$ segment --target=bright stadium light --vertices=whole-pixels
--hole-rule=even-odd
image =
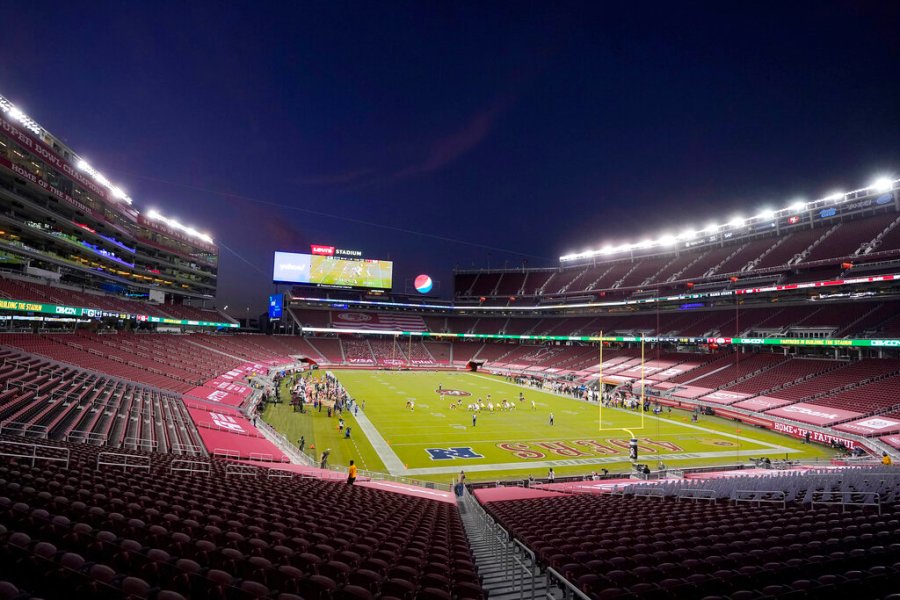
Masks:
[[[77,166],[78,169],[89,173],[93,173],[93,168],[83,159],[79,159]]]
[[[9,116],[13,119],[17,121],[25,121],[26,116],[21,110],[14,106],[11,106],[8,112]]]
[[[627,252],[636,249],[646,249],[668,246],[679,241],[690,240],[704,236],[709,236],[711,242],[718,233],[726,236],[739,235],[752,223],[757,224],[765,223],[766,227],[775,227],[777,219],[786,218],[790,224],[796,224],[801,219],[800,214],[814,207],[819,208],[826,202],[840,204],[852,198],[858,198],[860,194],[886,193],[896,188],[900,183],[900,179],[884,176],[880,176],[867,187],[850,191],[835,191],[808,202],[802,198],[798,198],[786,206],[777,210],[767,207],[760,210],[758,214],[748,217],[736,216],[729,221],[717,224],[711,223],[701,229],[692,230],[687,229],[676,234],[665,233],[654,239],[645,239],[638,242],[612,246],[606,245],[601,249],[565,255],[559,258],[562,262],[583,258]]]
[[[209,243],[213,243],[213,240],[209,234],[198,232],[195,228],[187,226],[174,219],[166,217],[160,213],[155,209],[149,209],[145,214],[147,218],[159,221],[174,229],[184,232],[193,237],[200,239]]]
[[[887,192],[891,190],[893,186],[892,180],[886,177],[879,177],[868,187],[878,192]]]
[[[677,243],[677,239],[674,235],[668,234],[664,234],[666,235],[661,236],[657,241],[660,245],[669,246]]]

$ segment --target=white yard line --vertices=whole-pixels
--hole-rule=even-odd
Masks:
[[[400,474],[405,471],[405,467],[403,463],[377,429],[366,416],[364,410],[362,413],[355,415],[358,425],[369,440],[372,446],[390,474],[395,475]]]

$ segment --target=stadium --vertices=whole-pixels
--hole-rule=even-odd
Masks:
[[[712,7],[700,2],[646,7],[577,3],[282,3],[54,5],[19,3],[0,40],[0,600],[761,600],[900,600],[900,123],[896,111],[899,5],[877,3]]]
[[[900,552],[895,504],[900,475],[889,462],[900,457],[900,303],[900,180],[883,179],[851,191],[673,235],[562,256],[556,268],[458,269],[451,299],[391,292],[391,262],[315,243],[310,254],[276,252],[273,277],[280,291],[269,299],[269,334],[251,333],[213,305],[219,251],[210,236],[153,211],[141,212],[120,188],[10,102],[0,96],[0,193],[3,197],[0,438],[4,597],[255,598],[559,598],[837,597],[850,591],[877,598],[896,590]],[[356,485],[345,485],[350,460],[359,465]],[[566,514],[583,515],[575,528],[558,519]],[[304,508],[283,514],[285,502]],[[354,510],[353,527],[340,516]]]

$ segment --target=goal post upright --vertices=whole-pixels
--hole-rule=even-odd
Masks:
[[[638,409],[641,416],[640,427],[636,428],[616,427],[604,427],[602,418],[603,398],[603,333],[601,330],[599,336],[600,345],[599,358],[600,358],[599,373],[599,386],[600,390],[598,407],[599,415],[598,431],[622,431],[628,434],[632,444],[636,444],[636,437],[634,432],[645,429],[645,416],[644,412],[645,392],[645,336],[641,333],[640,374],[641,394]]]

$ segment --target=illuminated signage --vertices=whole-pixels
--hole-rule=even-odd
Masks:
[[[283,312],[283,302],[284,296],[282,294],[269,295],[268,313],[269,319],[281,319]]]
[[[363,256],[363,252],[359,250],[342,249],[332,246],[313,244],[311,244],[311,254],[323,256],[339,256],[353,258],[360,258]]]
[[[141,314],[127,313],[90,308],[39,303],[27,301],[0,299],[0,310],[49,314],[71,317],[83,317],[96,319],[103,318],[115,318],[125,320],[132,319],[141,322],[161,323],[175,325],[226,328],[237,328],[239,324],[216,322],[187,320],[150,316]]]

